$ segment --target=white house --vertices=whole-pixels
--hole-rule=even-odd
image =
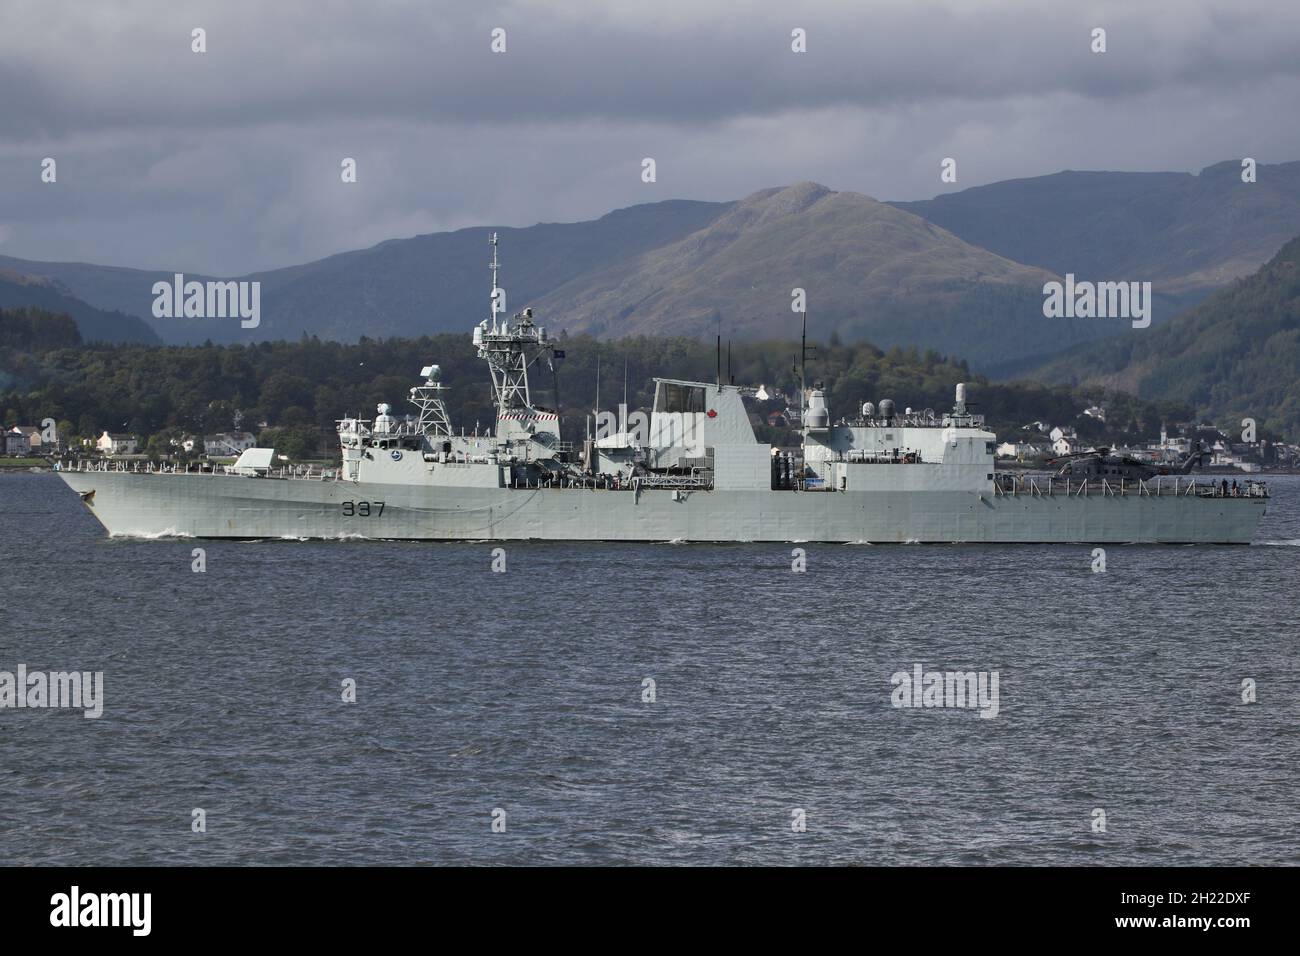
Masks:
[[[135,454],[137,450],[137,440],[135,436],[127,434],[110,433],[105,430],[96,443],[96,448],[102,453],[108,455],[128,455]]]
[[[1053,428],[1049,434],[1052,441],[1052,451],[1059,456],[1069,455],[1081,451],[1082,447],[1073,428],[1063,428],[1059,426]]]

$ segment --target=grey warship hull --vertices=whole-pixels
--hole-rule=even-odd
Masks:
[[[1200,495],[1153,483],[1111,491],[1102,488],[1016,493],[927,490],[823,491],[542,488],[479,488],[220,475],[64,471],[59,474],[111,534],[142,537],[263,538],[717,542],[966,543],[1164,543],[1249,544],[1269,499]]]
[[[491,312],[472,331],[473,346],[489,368],[496,422],[486,434],[455,432],[447,410],[439,365],[427,365],[408,399],[421,414],[399,418],[382,402],[374,419],[339,419],[340,467],[305,477],[301,467],[278,467],[274,448],[247,448],[233,466],[132,466],[124,462],[75,462],[59,473],[112,535],[212,538],[347,538],[510,541],[1110,543],[1250,543],[1267,504],[1266,488],[1252,484],[1242,496],[1170,475],[1170,470],[1096,452],[1090,467],[1099,480],[1029,482],[995,474],[995,436],[967,406],[965,383],[957,383],[952,412],[896,407],[891,399],[864,403],[859,413],[832,421],[821,385],[807,389],[801,369],[798,452],[758,441],[747,402],[762,394],[723,380],[720,363],[715,383],[657,378],[651,411],[597,412],[580,452],[561,439],[559,413],[533,400],[529,375],[539,364],[552,369],[564,353],[527,308],[506,321],[502,316],[495,233],[493,237]],[[1199,455],[1177,466],[1187,475]]]

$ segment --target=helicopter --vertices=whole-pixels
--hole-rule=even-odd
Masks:
[[[1123,454],[1112,454],[1110,448],[1103,446],[1090,451],[1057,457],[1047,461],[1048,465],[1062,464],[1054,477],[1109,478],[1144,481],[1157,476],[1189,474],[1208,453],[1202,450],[1198,441],[1196,449],[1174,463],[1147,462]]]

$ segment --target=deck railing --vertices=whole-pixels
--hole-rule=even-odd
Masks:
[[[1254,498],[1268,498],[1269,494],[1265,482],[1248,481],[1234,489],[1225,486],[1222,480],[1199,481],[1194,477],[1158,476],[1146,480],[1130,479],[1076,479],[1067,477],[1002,475],[994,478],[994,491],[996,497],[1053,497],[1059,495],[1082,497],[1098,495],[1104,497],[1126,497],[1132,495],[1147,497],[1177,496],[1211,498],[1233,497]]]
[[[113,473],[202,476],[246,476],[255,474],[251,469],[236,471],[233,465],[214,464],[208,465],[145,461],[124,461],[82,459],[74,461],[55,461],[55,471],[72,471],[84,473]],[[320,480],[330,480],[338,477],[339,469],[322,467],[318,465],[291,465],[287,464],[269,469],[259,469],[255,472],[257,476],[281,479]]]

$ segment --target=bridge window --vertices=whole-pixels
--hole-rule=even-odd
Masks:
[[[661,383],[655,411],[671,413],[705,413],[705,388],[700,386],[692,386],[669,383]]]

